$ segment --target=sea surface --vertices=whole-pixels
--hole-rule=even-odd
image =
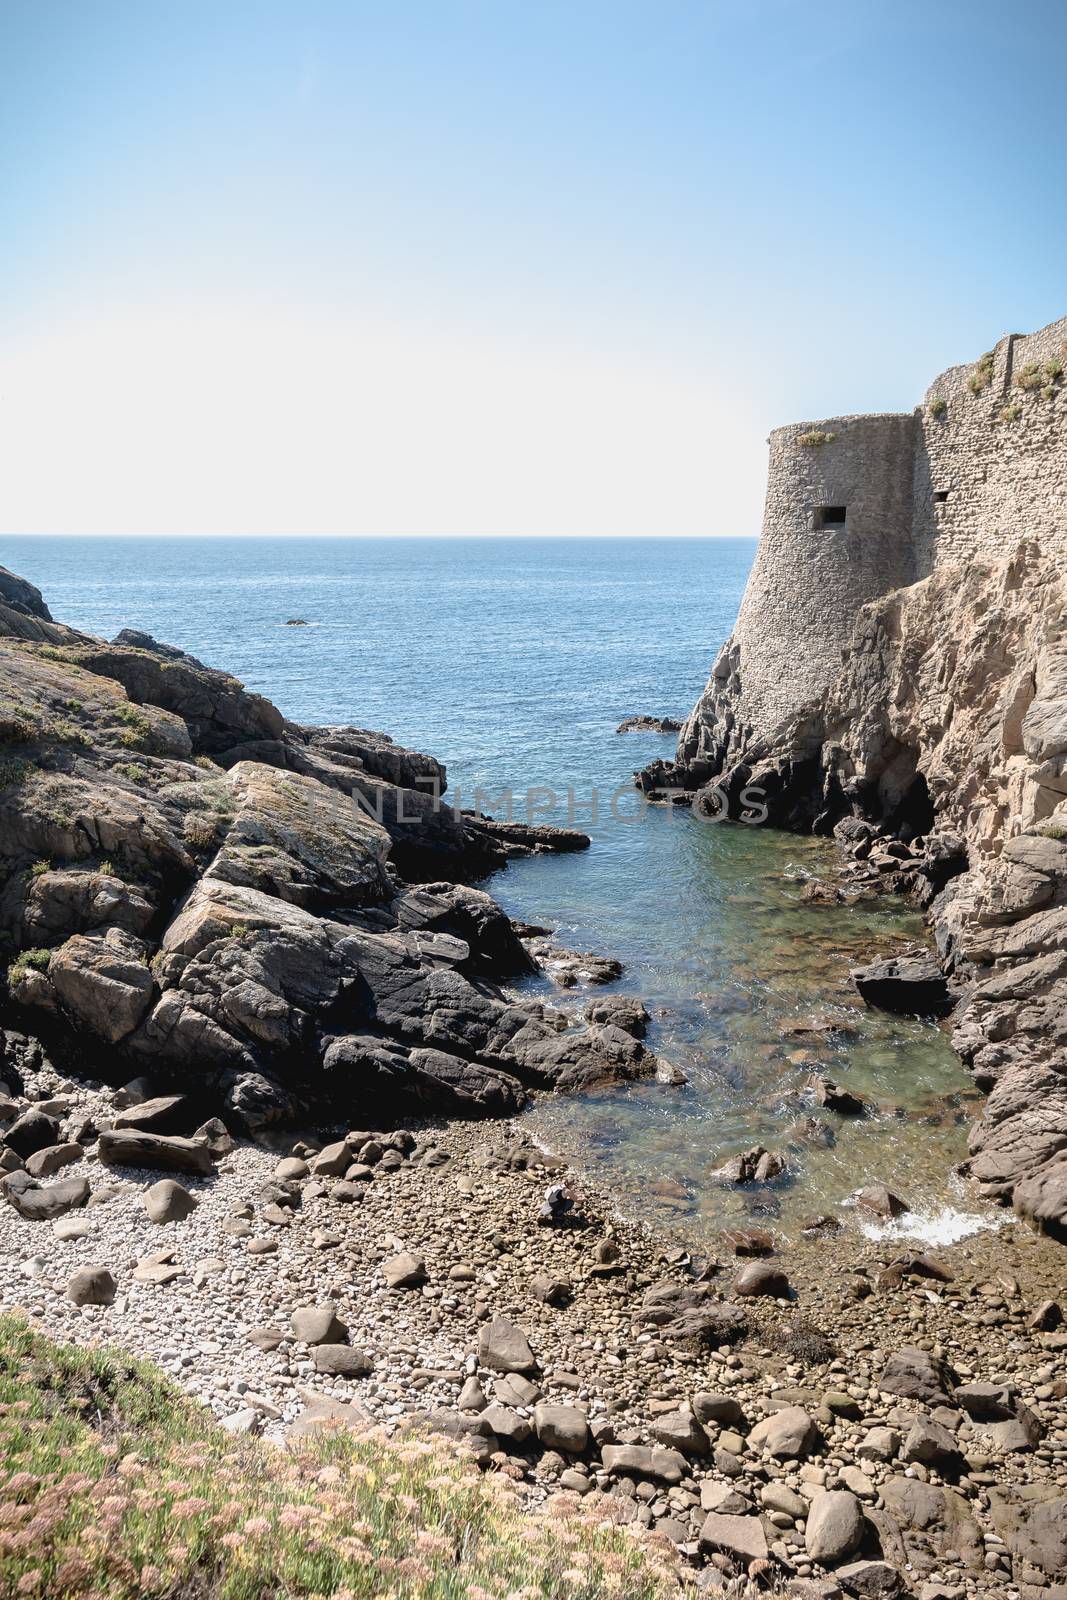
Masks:
[[[233,673],[298,721],[376,727],[447,762],[451,797],[504,816],[510,798],[513,816],[579,826],[594,837],[588,853],[515,861],[488,885],[512,916],[551,927],[569,948],[618,957],[626,966],[616,991],[642,995],[654,1016],[651,1044],[688,1076],[684,1088],[649,1083],[542,1101],[528,1116],[534,1134],[610,1186],[624,1212],[665,1221],[697,1242],[724,1225],[759,1224],[791,1235],[808,1215],[844,1205],[847,1225],[876,1231],[847,1205],[858,1186],[881,1178],[911,1201],[912,1215],[893,1231],[938,1242],[995,1222],[954,1174],[979,1099],[939,1027],[866,1011],[848,984],[849,964],[924,937],[921,919],[895,898],[875,898],[853,908],[804,902],[804,884],[832,870],[831,847],[759,826],[702,823],[688,813],[642,806],[630,783],[635,768],[674,749],[672,737],[614,732],[625,715],[686,715],[734,621],[755,549],[755,539],[263,539],[14,537],[0,540],[0,562],[38,583],[57,618],[103,637],[136,626]],[[812,1073],[828,1073],[868,1098],[874,1113],[856,1120],[827,1116],[835,1142],[813,1147],[790,1130],[809,1113]],[[756,1193],[723,1189],[711,1175],[727,1158],[755,1144],[789,1151],[789,1173]],[[585,1002],[538,978],[529,984],[569,1008]],[[797,1029],[830,1022],[836,1033],[816,1043]]]

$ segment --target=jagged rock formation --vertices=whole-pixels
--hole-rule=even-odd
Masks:
[[[497,983],[534,967],[507,915],[467,879],[484,876],[515,853],[587,845],[585,835],[466,818],[441,801],[447,775],[440,763],[366,729],[299,727],[236,680],[145,634],[126,631],[110,644],[55,623],[34,586],[0,569],[0,932],[8,952],[6,1023],[44,1041],[48,1049],[115,1082],[138,1073],[190,1093],[246,1128],[328,1101],[331,1116],[367,1121],[413,1105],[474,1114],[512,1112],[534,1087],[571,1087],[655,1070],[655,1059],[638,1040],[612,1026],[578,1029],[536,1002],[514,1003]],[[0,1075],[14,1076],[30,1045],[9,1033],[0,1056]]]
[[[772,824],[837,833],[853,852],[868,857],[875,835],[892,835],[907,847],[877,861],[884,882],[911,889],[926,908],[957,996],[955,1044],[991,1096],[972,1140],[971,1173],[985,1189],[1051,1231],[1067,1238],[1067,1071],[1062,1058],[1067,997],[1067,599],[1061,568],[1067,548],[1067,442],[1062,429],[1067,319],[1025,339],[1011,335],[978,364],[944,373],[914,416],[839,419],[780,430],[773,436],[766,528],[735,633],[721,651],[706,690],[681,733],[675,762],[656,762],[637,777],[645,791],[737,817],[746,808],[745,790],[760,787]]]

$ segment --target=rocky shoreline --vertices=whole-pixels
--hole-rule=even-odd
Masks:
[[[299,728],[227,676],[136,632],[106,644],[54,623],[33,586],[0,572],[1,926],[11,954],[0,1067],[0,1309],[18,1309],[77,1343],[105,1339],[155,1359],[231,1428],[280,1442],[324,1425],[437,1430],[520,1482],[534,1504],[560,1488],[661,1535],[693,1582],[740,1574],[817,1595],[1014,1596],[1060,1600],[1067,1594],[1067,1384],[1063,1381],[1062,1259],[1050,1242],[1011,1226],[926,1257],[907,1246],[817,1230],[782,1260],[751,1230],[723,1236],[720,1260],[695,1256],[685,1238],[639,1226],[532,1142],[516,1115],[532,1091],[675,1073],[646,1047],[641,1003],[596,993],[578,1015],[515,996],[506,985],[539,966],[564,990],[613,981],[617,963],[560,948],[544,929],[518,928],[470,881],[520,852],[583,848],[585,836],[495,823],[450,809],[441,765],[367,730]],[[937,896],[959,875],[943,839],[907,846],[853,828],[856,881],[922,879]],[[573,1205],[545,1225],[545,1190],[568,1178]]]
[[[27,1072],[25,1105],[85,1139],[84,1150],[48,1187],[83,1185],[89,1196],[60,1215],[21,1215],[16,1203],[0,1208],[0,1311],[20,1308],[58,1337],[115,1343],[156,1360],[230,1428],[282,1441],[323,1425],[437,1430],[521,1482],[532,1504],[558,1489],[604,1500],[606,1515],[635,1520],[672,1541],[689,1573],[774,1575],[816,1595],[914,1594],[932,1600],[972,1594],[1058,1600],[1067,1592],[1067,1335],[1055,1297],[1063,1279],[1058,1247],[1015,1225],[930,1254],[844,1232],[797,1245],[786,1258],[694,1258],[683,1242],[619,1218],[602,1195],[576,1180],[574,1213],[558,1228],[538,1221],[545,1189],[567,1175],[512,1122],[430,1121],[401,1130],[270,1135],[235,1142],[216,1129],[210,1172],[165,1174],[174,1135],[152,1134],[153,1166],[128,1166],[108,1149],[106,1127],[172,1124],[178,1109],[41,1068]]]

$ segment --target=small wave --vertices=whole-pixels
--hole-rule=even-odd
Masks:
[[[875,1241],[910,1240],[933,1246],[947,1246],[981,1231],[995,1231],[1014,1222],[1012,1214],[965,1211],[949,1204],[933,1209],[907,1213],[888,1221],[863,1220],[859,1225],[864,1236]]]

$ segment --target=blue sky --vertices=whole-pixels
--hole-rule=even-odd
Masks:
[[[0,0],[0,332],[7,354],[0,423],[8,447],[0,526],[5,532],[578,533],[747,533],[759,531],[766,434],[777,423],[853,411],[910,408],[939,368],[977,355],[1004,332],[1031,330],[1067,312],[1067,127],[1062,88],[1067,6],[883,0],[652,0],[486,1],[181,0]]]

